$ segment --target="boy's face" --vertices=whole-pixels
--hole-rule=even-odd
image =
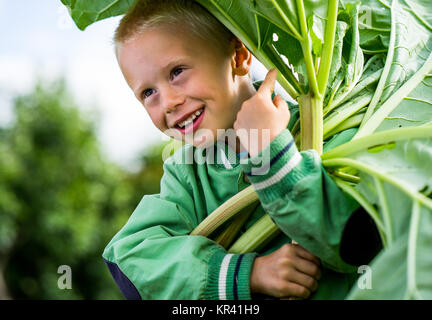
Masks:
[[[189,34],[180,28],[159,27],[147,30],[125,43],[119,48],[118,55],[119,64],[125,78],[137,98],[144,106],[157,128],[168,135],[179,140],[184,140],[197,146],[203,147],[213,144],[217,138],[217,129],[231,129],[244,99],[240,93],[240,81],[233,70],[235,65],[235,53],[234,44],[225,52],[211,43]],[[192,115],[196,116],[192,123],[187,123]],[[183,124],[183,129],[178,125]]]

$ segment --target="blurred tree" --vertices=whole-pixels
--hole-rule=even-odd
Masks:
[[[40,80],[30,94],[18,97],[14,101],[15,119],[13,125],[0,130],[0,298],[29,299],[116,299],[122,297],[101,258],[104,247],[127,220],[143,194],[159,192],[162,158],[156,151],[143,157],[144,167],[137,173],[131,175],[106,159],[100,149],[96,136],[95,115],[79,112],[62,79],[48,84]],[[72,290],[58,288],[58,280],[61,275],[56,272],[61,265],[70,266],[72,273]]]

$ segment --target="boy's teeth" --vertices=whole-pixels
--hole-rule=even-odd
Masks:
[[[194,119],[198,117],[201,113],[204,110],[202,109],[197,111],[187,119],[184,121],[178,124],[179,126],[179,127],[183,128],[183,127],[187,126],[194,121]]]

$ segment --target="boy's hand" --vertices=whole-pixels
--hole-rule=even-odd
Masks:
[[[307,298],[318,288],[318,281],[321,277],[320,260],[304,248],[297,244],[285,244],[279,249],[268,255],[256,258],[252,267],[250,282],[251,292],[260,293],[279,298]]]
[[[288,106],[281,96],[276,95],[273,100],[271,98],[274,88],[277,72],[274,68],[267,73],[265,79],[256,93],[249,99],[243,102],[242,106],[237,114],[237,118],[233,126],[238,136],[243,147],[247,149],[251,157],[255,156],[263,149],[287,127],[290,119],[290,114]],[[254,137],[250,142],[250,129],[258,129],[258,137]]]

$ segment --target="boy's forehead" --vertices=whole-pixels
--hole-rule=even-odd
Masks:
[[[197,56],[205,53],[198,40],[190,36],[182,30],[176,30],[179,32],[165,28],[152,28],[138,34],[129,39],[118,47],[118,56],[119,64],[125,78],[132,90],[136,93],[142,89],[141,87],[148,82],[154,81],[160,72],[168,70],[177,64],[187,61],[193,61]]]
[[[191,35],[185,30],[181,28],[176,29],[165,27],[152,28],[139,33],[124,42],[118,49],[119,63],[124,74],[131,87],[136,86],[129,81],[133,82],[134,74],[139,74],[146,69],[150,71],[167,67],[179,60],[191,59],[194,60],[198,58],[207,59],[211,63],[212,57],[215,53],[215,50],[203,40]]]
[[[154,64],[156,63],[161,66],[169,61],[169,60],[176,59],[181,56],[195,55],[200,52],[203,53],[206,47],[197,39],[195,39],[186,33],[181,31],[175,32],[171,30],[159,29],[149,29],[135,36],[123,44],[120,51],[120,60]]]

